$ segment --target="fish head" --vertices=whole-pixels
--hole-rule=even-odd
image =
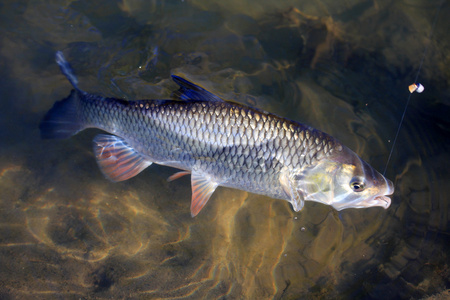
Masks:
[[[338,169],[334,177],[334,196],[331,204],[336,210],[340,210],[348,208],[361,208],[379,206],[387,209],[391,203],[390,195],[394,194],[394,187],[393,182],[386,178],[356,154],[348,148],[344,148],[335,159]]]
[[[301,195],[301,201],[314,201],[333,206],[338,211],[348,208],[362,208],[380,206],[386,209],[390,206],[391,200],[388,196],[393,194],[394,190],[394,184],[373,168],[352,151],[344,146],[333,155],[323,158],[316,163],[305,168],[297,173],[291,173],[290,179],[292,190],[295,190],[295,194]],[[300,202],[295,197],[291,197],[294,209],[300,206],[295,201]]]

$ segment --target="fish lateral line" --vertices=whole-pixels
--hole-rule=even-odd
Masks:
[[[229,187],[288,201],[296,212],[302,210],[306,201],[313,201],[332,206],[337,210],[378,206],[386,208],[391,204],[389,196],[394,192],[394,185],[351,150],[329,135],[309,126],[248,106],[223,100],[219,97],[187,80],[175,75],[171,78],[180,86],[173,100],[145,100],[129,101],[121,99],[107,98],[81,91],[78,87],[78,80],[61,52],[57,52],[56,60],[61,70],[74,87],[69,96],[55,103],[45,115],[40,125],[41,137],[45,139],[65,139],[87,128],[98,128],[109,133],[97,135],[93,141],[93,149],[98,166],[105,177],[114,182],[122,181],[132,178],[154,163],[184,170],[174,174],[167,179],[171,181],[190,174],[192,194],[190,211],[192,217],[197,216],[207,203],[218,186]]]

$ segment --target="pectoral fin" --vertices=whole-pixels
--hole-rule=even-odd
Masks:
[[[213,182],[203,174],[193,170],[191,178],[192,191],[191,212],[191,217],[195,217],[207,203],[210,197],[217,187],[218,185],[217,183]]]
[[[101,170],[106,177],[113,181],[123,181],[135,176],[153,163],[145,159],[142,155],[135,151],[132,147],[128,145],[126,141],[119,137],[111,135],[100,134],[95,137],[93,141],[94,147],[94,153],[98,164]]]
[[[282,185],[283,189],[288,196],[289,196],[290,200],[289,202],[292,204],[293,209],[297,212],[301,210],[304,206],[304,196],[301,191],[297,189],[294,185],[292,180],[287,173],[282,171],[280,175],[280,184]]]

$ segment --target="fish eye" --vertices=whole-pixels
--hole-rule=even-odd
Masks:
[[[354,192],[360,192],[364,190],[365,188],[364,180],[361,178],[353,178],[350,183],[350,186]]]

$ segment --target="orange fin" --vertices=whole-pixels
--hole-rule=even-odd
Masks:
[[[135,176],[153,163],[148,161],[131,147],[127,143],[124,139],[116,136],[100,134],[93,139],[94,149],[94,153],[98,164],[101,170],[106,177],[113,181],[123,181]]]
[[[192,217],[195,217],[201,210],[205,206],[213,192],[214,192],[218,185],[217,183],[213,182],[202,174],[196,172],[192,172],[191,182],[192,188],[191,214]]]
[[[170,182],[174,180],[178,179],[183,176],[191,174],[191,172],[189,171],[181,171],[179,172],[178,172],[174,174],[169,177],[168,177],[167,181]]]

